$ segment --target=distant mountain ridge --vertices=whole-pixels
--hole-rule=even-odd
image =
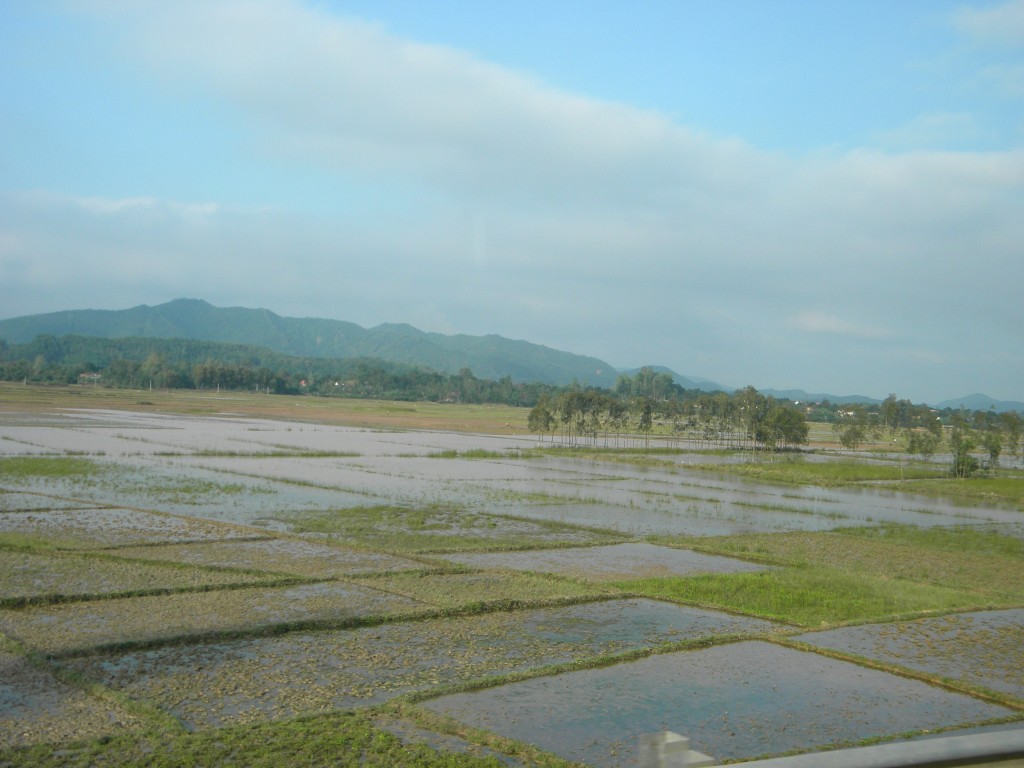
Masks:
[[[178,338],[258,346],[292,356],[343,359],[361,357],[427,367],[449,374],[468,367],[478,378],[498,380],[507,376],[516,382],[538,382],[565,386],[575,380],[581,384],[612,388],[619,374],[610,364],[596,358],[556,350],[537,344],[509,339],[496,335],[478,336],[426,333],[406,324],[384,324],[369,330],[350,322],[316,318],[287,318],[265,309],[219,308],[199,299],[178,299],[156,306],[141,305],[125,310],[72,310],[0,320],[0,337],[12,343],[26,343],[41,335],[66,336]]]
[[[479,336],[426,333],[406,324],[384,324],[368,329],[350,322],[318,318],[288,318],[266,309],[218,308],[203,300],[182,298],[154,306],[141,305],[125,310],[71,310],[0,320],[0,340],[23,345],[41,335],[62,336],[73,335],[106,338],[148,338],[197,340],[260,347],[289,356],[328,359],[376,358],[387,362],[424,367],[452,375],[467,367],[479,378],[497,380],[507,377],[517,383],[541,383],[564,386],[575,381],[584,386],[612,388],[621,372],[634,376],[638,369],[618,370],[603,360],[496,335]],[[937,408],[1024,412],[1024,401],[999,401],[981,393],[931,404]],[[878,404],[880,399],[857,395],[842,396],[798,390],[759,389],[763,394],[793,401]],[[682,388],[732,393],[736,388],[697,376],[683,376],[664,366],[645,366],[669,374]]]
[[[670,375],[675,383],[685,389],[709,392],[720,391],[728,393],[735,391],[735,387],[728,387],[711,380],[699,377],[687,376],[682,375],[667,367],[658,365],[650,365],[637,368],[620,370],[620,373],[630,376],[634,376],[645,368],[658,373],[666,373]]]
[[[951,408],[955,410],[962,409],[973,411],[987,411],[992,410],[996,412],[1016,411],[1024,414],[1024,402],[1018,401],[1000,401],[983,394],[975,393],[964,397],[942,401],[936,407],[940,409]]]
[[[1000,401],[983,394],[977,393],[963,397],[945,400],[935,404],[928,404],[938,410],[951,409],[955,410],[964,409],[970,411],[989,411],[1001,412],[1014,411],[1024,413],[1024,401]],[[877,405],[884,402],[880,399],[857,395],[840,396],[821,393],[810,393],[798,389],[784,390],[764,389],[761,393],[778,398],[804,402],[819,402],[826,400],[834,404],[843,405],[855,403]]]
[[[883,400],[860,395],[835,395],[824,393],[812,393],[799,389],[778,390],[774,389],[764,389],[761,393],[780,399],[804,402],[822,402],[827,400],[831,403],[839,405],[858,404],[864,404],[875,405],[880,404]]]

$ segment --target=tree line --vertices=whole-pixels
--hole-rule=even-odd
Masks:
[[[453,374],[371,358],[328,359],[291,356],[252,346],[179,339],[122,338],[116,339],[73,336],[40,336],[26,344],[9,344],[0,339],[0,380],[52,384],[87,383],[94,386],[147,389],[248,390],[271,394],[331,396],[400,400],[470,403],[500,403],[518,406],[533,406],[541,395],[557,391],[560,387],[545,384],[513,382],[509,376],[496,380],[478,379],[467,367]]]
[[[879,406],[871,407],[860,405],[840,406],[832,422],[834,431],[843,447],[854,450],[869,440],[891,440],[893,446],[909,455],[929,458],[938,453],[947,451],[951,459],[951,473],[957,477],[968,477],[983,469],[993,470],[999,467],[1002,456],[1019,457],[1024,446],[1024,420],[1018,412],[973,411],[945,409],[941,411],[914,404],[891,393]]]
[[[699,449],[726,449],[787,450],[806,444],[809,430],[804,412],[793,404],[766,396],[749,386],[731,395],[722,392],[689,394],[676,385],[651,394],[632,394],[647,391],[647,385],[658,380],[646,368],[633,377],[621,377],[614,391],[570,389],[553,396],[545,396],[532,408],[528,418],[528,428],[542,438],[559,439],[566,445],[618,446],[630,441],[648,447],[655,430],[667,445],[686,443]]]

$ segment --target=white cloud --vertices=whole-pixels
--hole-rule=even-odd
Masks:
[[[229,201],[170,201],[148,196],[0,198],[0,270],[19,277],[11,293],[69,291],[66,306],[96,306],[95,295],[126,296],[123,306],[184,296],[360,322],[410,321],[432,330],[501,334],[599,356],[614,364],[665,363],[690,373],[742,384],[787,360],[791,386],[826,387],[801,378],[811,371],[850,378],[849,387],[871,391],[852,377],[903,376],[878,386],[883,394],[919,380],[921,367],[940,363],[901,352],[931,348],[939,337],[953,359],[967,359],[981,343],[1020,350],[1020,243],[1024,241],[1024,153],[830,151],[793,158],[700,133],[656,113],[579,97],[457,51],[398,39],[384,29],[289,0],[86,3],[121,40],[120,67],[157,74],[168,98],[186,107],[196,97],[232,112],[266,154],[251,159],[257,167],[328,169],[358,192],[367,181],[384,201],[401,198],[404,204],[365,210],[342,202],[328,216],[236,207]],[[891,139],[968,133],[977,126],[970,114],[948,112],[923,115]],[[885,371],[873,371],[847,344],[887,348]],[[829,344],[793,351],[794,332],[829,335]],[[17,265],[38,264],[34,278]]]
[[[891,150],[918,150],[928,148],[943,149],[963,143],[969,144],[976,141],[983,131],[976,117],[972,114],[960,112],[935,112],[919,115],[906,124],[876,134],[875,139],[882,146]]]
[[[953,22],[955,27],[979,43],[1019,47],[1024,46],[1024,0],[1012,0],[1004,3],[988,7],[963,6],[953,14]]]
[[[1012,0],[998,5],[980,8],[969,6],[958,9],[952,17],[954,27],[994,60],[979,68],[976,82],[991,87],[1004,98],[1019,99],[1024,96],[1024,67],[1018,59],[1020,49],[1024,47],[1024,0]]]
[[[891,336],[890,332],[884,329],[865,324],[856,324],[833,315],[814,310],[808,310],[799,313],[789,319],[790,326],[798,330],[813,333],[824,333],[863,339],[882,339]]]
[[[657,114],[576,96],[457,51],[399,39],[372,25],[286,0],[146,3],[112,16],[112,23],[124,25],[133,54],[177,89],[202,89],[257,118],[267,147],[280,155],[352,174],[409,176],[458,194],[483,194],[526,206],[525,192],[545,202],[557,197],[583,200],[683,198],[714,189],[723,194],[743,190],[770,159],[739,143],[697,134]]]
[[[1011,98],[1024,98],[1024,65],[1016,64],[1004,64],[1002,65],[991,65],[982,69],[979,75],[984,81],[994,87],[999,94]]]

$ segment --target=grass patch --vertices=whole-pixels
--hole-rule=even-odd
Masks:
[[[0,458],[0,481],[7,481],[40,478],[52,479],[69,478],[81,478],[98,474],[105,468],[90,459],[68,456],[17,456]]]
[[[0,765],[37,766],[112,766],[237,765],[272,768],[284,765],[311,768],[324,766],[375,768],[499,768],[503,764],[494,757],[480,757],[467,754],[439,752],[424,744],[404,743],[395,736],[374,726],[370,714],[363,712],[340,712],[268,723],[234,726],[204,732],[147,734],[140,736],[127,735],[64,746],[58,751],[47,745],[0,751]],[[566,765],[561,760],[549,765]]]
[[[27,550],[34,552],[52,552],[58,549],[55,543],[51,540],[43,536],[28,533],[12,532],[0,532],[0,550],[5,549]]]
[[[841,529],[834,532],[841,535],[902,544],[908,546],[922,547],[949,552],[987,556],[998,556],[1018,559],[1024,562],[1024,539],[969,527],[947,528],[943,527],[923,528],[907,525],[890,524],[881,526]]]
[[[159,503],[199,506],[211,498],[219,498],[225,496],[240,496],[248,492],[273,493],[272,489],[252,489],[243,483],[235,482],[223,482],[184,475],[171,475],[142,472],[138,470],[121,466],[116,468],[100,485],[101,490],[122,494],[138,494]]]
[[[335,510],[306,511],[278,519],[289,525],[294,532],[318,534],[343,541],[347,545],[393,552],[411,553],[509,550],[556,544],[586,544],[604,540],[607,534],[553,521],[523,519],[471,512],[457,506],[437,503],[424,506],[375,505]]]
[[[709,553],[737,557],[770,565],[794,568],[824,569],[853,578],[867,577],[957,590],[972,598],[964,606],[987,607],[991,604],[1008,605],[1024,604],[1024,540],[971,529],[923,529],[910,526],[890,525],[873,528],[850,528],[835,532],[754,534],[686,540],[686,545]],[[666,543],[681,544],[681,539],[666,539]]]
[[[901,485],[900,490],[909,492],[940,496],[971,502],[1009,504],[1020,510],[1024,510],[1024,475],[1017,473],[1007,475],[983,476],[962,479],[947,477],[925,481],[911,480]]]
[[[733,464],[690,464],[686,468],[720,473],[725,472],[756,480],[780,483],[828,487],[854,483],[939,479],[945,476],[945,468],[922,464],[898,465],[883,463],[841,460],[819,461],[808,462],[801,457],[787,456],[778,461],[756,461]]]
[[[898,616],[1024,605],[1024,540],[972,529],[923,529],[899,524],[869,528],[851,528],[833,532],[758,534],[693,539],[663,538],[662,543],[683,545],[709,553],[741,558],[779,567],[771,572],[618,582],[616,586],[654,596],[709,605],[808,626],[890,619]]]
[[[613,583],[616,587],[652,597],[718,608],[807,627],[827,626],[855,622],[888,620],[926,613],[945,612],[977,606],[978,597],[970,592],[859,573],[846,573],[825,567],[806,567],[738,574],[710,574],[687,578],[657,578]]]
[[[427,458],[455,459],[459,458],[464,459],[518,459],[524,457],[524,453],[518,450],[498,451],[483,449],[470,449],[463,451],[452,449],[427,454]]]

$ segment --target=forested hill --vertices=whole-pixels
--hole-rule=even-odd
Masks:
[[[180,299],[156,306],[143,305],[124,310],[73,310],[0,320],[0,338],[15,344],[28,343],[40,335],[62,336],[71,335],[111,338],[133,337],[204,340],[260,347],[291,356],[332,359],[375,358],[390,362],[427,367],[449,374],[468,368],[479,378],[497,380],[508,377],[515,382],[535,382],[563,385],[573,382],[608,388],[613,386],[619,374],[607,363],[598,359],[556,350],[537,344],[507,339],[498,335],[478,336],[426,333],[406,324],[385,324],[368,330],[353,323],[326,319],[282,317],[266,309],[218,308],[202,300]]]

